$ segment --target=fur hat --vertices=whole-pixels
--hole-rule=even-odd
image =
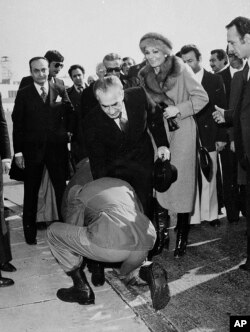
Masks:
[[[152,32],[144,35],[140,40],[140,41],[139,45],[142,52],[145,53],[145,48],[149,46],[154,47],[155,47],[160,50],[165,54],[169,54],[172,49],[172,45],[171,41],[162,35],[158,33],[154,33]]]

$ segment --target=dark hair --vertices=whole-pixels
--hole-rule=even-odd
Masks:
[[[216,49],[211,51],[211,55],[214,54],[216,54],[218,59],[219,61],[220,59],[220,61],[224,59],[225,60],[225,64],[224,62],[225,66],[228,62],[227,54],[226,54],[225,50],[221,49]]]
[[[106,61],[110,61],[121,60],[121,57],[116,53],[110,53],[104,56],[106,57],[103,58],[103,62]]]
[[[192,44],[187,44],[189,45],[184,45],[181,49],[180,51],[181,55],[186,54],[192,51],[194,52],[197,60],[199,60],[201,56],[201,54],[199,50],[196,45]]]
[[[123,86],[120,80],[117,76],[113,75],[109,76],[107,76],[102,79],[98,79],[94,84],[93,89],[94,94],[97,98],[97,93],[96,95],[97,90],[101,90],[101,91],[105,92],[112,86],[119,86],[122,90],[123,88]]]
[[[69,68],[68,73],[71,78],[72,78],[72,74],[73,70],[79,69],[81,70],[83,74],[85,74],[85,70],[81,65],[77,64],[76,64],[74,65],[73,65]]]
[[[56,50],[49,50],[49,52],[48,50],[44,56],[47,60],[48,60],[49,64],[53,61],[62,62],[64,61],[64,57],[61,54],[61,53]]]
[[[242,39],[247,33],[250,34],[250,19],[249,19],[245,17],[239,16],[232,20],[226,27],[228,29],[234,26],[236,27],[237,31],[241,38]]]
[[[175,56],[181,58],[181,51],[177,51],[179,52],[175,53]]]
[[[39,60],[45,60],[49,65],[48,59],[45,59],[47,58],[40,56],[36,56],[38,57],[34,57],[29,60],[29,67],[31,71],[31,66],[32,62]]]
[[[122,59],[123,63],[124,62],[130,59],[131,60],[132,60],[134,66],[136,64],[135,60],[131,57],[125,57],[123,58]]]

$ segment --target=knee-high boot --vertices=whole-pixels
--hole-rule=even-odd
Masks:
[[[85,305],[94,304],[95,296],[93,291],[88,282],[84,272],[83,272],[81,267],[66,273],[72,278],[73,282],[73,286],[69,288],[62,288],[57,291],[57,297],[61,300],[65,302],[76,302],[80,304]]]
[[[178,213],[177,216],[177,221],[178,227],[177,232],[176,243],[176,247],[174,252],[174,256],[177,258],[182,256],[185,254],[186,250],[188,236],[189,226],[189,213]]]
[[[169,246],[169,221],[170,219],[168,214],[168,210],[165,209],[160,206],[155,197],[154,199],[153,205],[154,207],[154,213],[153,220],[152,220],[156,230],[157,238],[153,249],[149,252],[148,259],[151,260],[153,256],[160,254],[163,250],[164,248],[168,248]]]

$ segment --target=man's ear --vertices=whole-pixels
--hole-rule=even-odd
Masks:
[[[245,34],[243,40],[244,38],[245,43],[250,44],[250,33],[247,33]]]

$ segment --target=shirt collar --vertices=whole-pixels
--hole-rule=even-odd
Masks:
[[[39,95],[43,94],[42,93],[41,87],[43,87],[35,82],[34,83],[35,87]],[[43,86],[45,89],[45,91],[48,95],[49,89],[49,84],[47,80]]]
[[[201,84],[202,79],[204,74],[204,70],[202,67],[196,74],[195,72],[195,77],[197,81]]]

